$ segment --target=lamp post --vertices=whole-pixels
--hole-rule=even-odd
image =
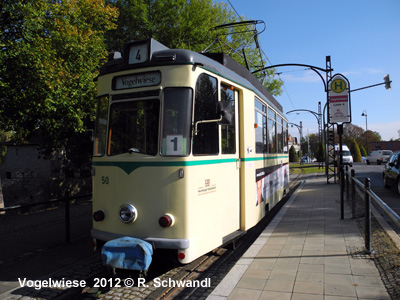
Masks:
[[[367,130],[368,132],[367,121],[367,111],[365,110],[364,109],[361,116],[365,116],[366,128],[366,133],[365,131],[366,139],[366,145],[367,149],[365,150],[367,150],[367,154],[369,153],[368,146],[368,135]]]
[[[296,126],[299,132],[300,137],[299,144],[300,149],[299,154],[301,154],[301,148],[302,132],[303,130],[302,121],[300,121],[300,125],[298,125],[294,123],[287,123],[292,126],[290,127]]]

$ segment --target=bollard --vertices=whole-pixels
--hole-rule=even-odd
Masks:
[[[352,218],[355,219],[356,219],[355,204],[355,180],[354,182],[355,176],[355,172],[353,168],[351,171],[351,182],[352,198]]]
[[[371,254],[371,208],[371,203],[370,198],[368,192],[370,189],[370,178],[365,178],[364,183],[364,192],[365,212],[365,244],[366,252],[367,254]]]

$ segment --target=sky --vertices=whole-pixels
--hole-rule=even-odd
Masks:
[[[246,20],[263,20],[266,25],[265,31],[259,35],[260,45],[269,60],[267,66],[292,63],[310,65],[326,69],[326,56],[331,56],[332,75],[341,74],[348,78],[352,90],[384,82],[383,77],[388,73],[392,82],[392,89],[388,90],[382,85],[361,90],[350,93],[351,103],[351,123],[362,128],[378,132],[384,140],[400,138],[398,131],[400,127],[400,0],[339,0],[333,1],[317,0],[219,0],[232,8]],[[283,93],[275,98],[282,104],[287,121],[300,125],[301,120],[303,125],[303,135],[319,132],[317,120],[311,112],[295,112],[287,114],[288,111],[303,109],[318,112],[318,103],[320,100],[323,108],[326,103],[326,95],[323,82],[316,73],[303,67],[288,66],[275,69],[284,82]],[[299,129],[289,127],[289,133],[293,136],[299,137]],[[366,112],[367,117],[361,115]]]

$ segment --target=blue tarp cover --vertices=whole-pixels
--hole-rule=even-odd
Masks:
[[[147,271],[151,263],[152,259],[153,249],[151,244],[143,240],[135,238],[129,237],[123,237],[113,240],[109,241],[103,246],[102,251],[102,259],[103,265],[107,265],[115,268],[122,269],[138,270],[143,271]]]

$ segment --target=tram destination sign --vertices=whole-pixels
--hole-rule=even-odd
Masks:
[[[155,86],[161,84],[161,75],[158,71],[156,72],[151,72],[135,74],[120,76],[113,78],[112,87],[113,90],[117,90],[137,88],[142,87]]]
[[[329,123],[333,124],[346,123],[351,123],[351,115],[350,92],[350,85],[348,81],[344,76],[340,74],[336,74],[331,80],[328,84],[329,87],[328,98]]]

